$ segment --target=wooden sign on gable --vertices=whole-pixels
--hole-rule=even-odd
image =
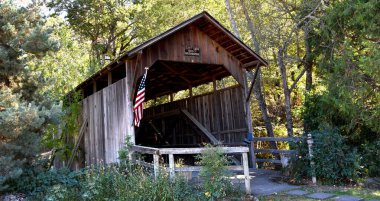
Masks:
[[[199,56],[200,54],[200,48],[196,47],[192,47],[188,46],[185,48],[185,56]]]

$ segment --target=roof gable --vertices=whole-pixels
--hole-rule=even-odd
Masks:
[[[227,51],[233,57],[240,61],[242,67],[247,68],[255,67],[260,66],[264,66],[268,65],[267,62],[252,50],[245,44],[224,27],[215,19],[211,15],[204,11],[181,23],[158,35],[148,40],[133,48],[121,56],[117,59],[113,61],[97,72],[90,77],[85,81],[75,88],[76,90],[86,86],[89,81],[98,79],[101,76],[112,70],[114,68],[123,64],[125,60],[136,57],[137,54],[165,39],[172,36],[177,33],[189,27],[195,27],[207,35],[221,47]]]

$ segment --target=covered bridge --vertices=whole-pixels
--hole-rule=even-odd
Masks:
[[[78,86],[75,90],[83,93],[83,120],[85,124],[81,146],[84,151],[86,164],[109,163],[118,161],[118,150],[124,146],[125,138],[129,136],[131,143],[151,147],[199,147],[205,142],[215,144],[220,143],[227,146],[247,146],[242,142],[252,130],[251,116],[249,106],[246,70],[267,65],[267,62],[231,33],[206,12],[202,12],[159,35],[137,46],[103,68]],[[167,96],[166,104],[156,104],[144,110],[144,115],[140,127],[134,127],[133,103],[137,89],[145,67],[149,67],[146,82],[146,101],[150,102]],[[203,94],[193,95],[195,87],[208,84],[212,90]],[[217,83],[228,77],[234,80],[235,86],[221,87]],[[179,92],[186,93],[185,99],[173,100],[173,94]]]

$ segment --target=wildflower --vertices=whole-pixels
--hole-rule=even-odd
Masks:
[[[205,195],[208,197],[210,197],[211,193],[210,195],[210,192],[205,192]]]

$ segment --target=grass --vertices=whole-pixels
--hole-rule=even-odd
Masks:
[[[318,186],[316,187],[306,186],[301,189],[311,193],[320,192],[329,193],[339,195],[349,195],[363,198],[367,201],[373,199],[375,199],[380,200],[380,190],[363,188],[359,187],[355,187],[333,186]],[[308,198],[305,196],[296,196],[288,195],[284,192],[275,195],[263,196],[259,197],[259,201],[290,201],[294,200],[305,201],[315,201],[315,199]],[[331,200],[333,199],[329,199],[327,200]]]

